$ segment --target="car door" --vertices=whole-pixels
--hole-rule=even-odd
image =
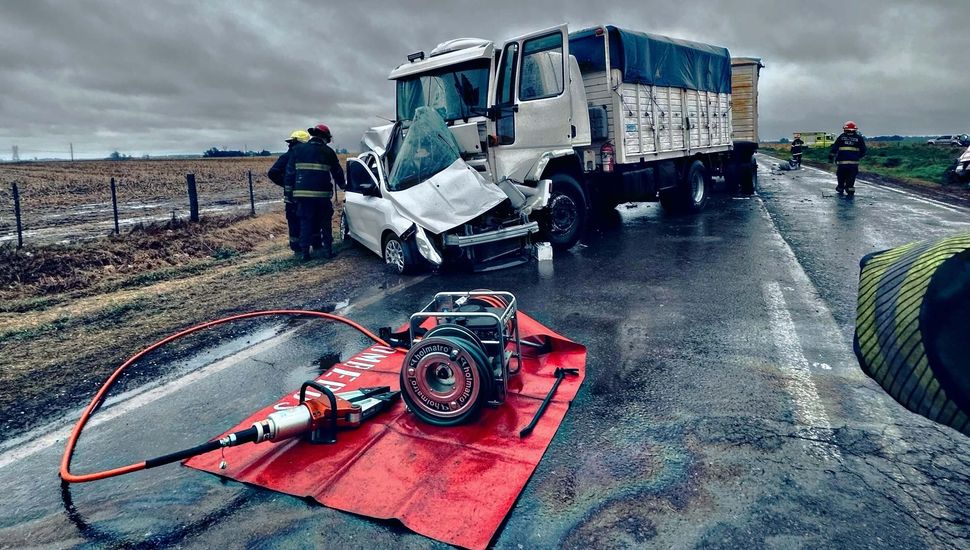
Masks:
[[[508,41],[503,45],[496,75],[493,113],[494,123],[492,161],[497,179],[507,175],[521,177],[544,152],[557,149],[570,148],[575,130],[571,116],[570,74],[569,67],[568,32],[566,24],[525,35]]]
[[[373,152],[366,152],[355,158],[349,158],[347,162],[348,176],[348,185],[345,204],[345,214],[350,235],[376,253],[381,254],[381,237],[384,230],[389,224],[389,217],[394,207],[383,196],[387,189],[382,185],[383,171],[379,160]],[[364,192],[368,185],[372,186],[372,191]]]

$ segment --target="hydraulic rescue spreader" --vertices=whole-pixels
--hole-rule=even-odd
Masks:
[[[354,391],[335,394],[325,387],[313,381],[304,382],[300,392],[300,402],[296,407],[275,412],[248,428],[194,447],[114,469],[87,474],[75,474],[70,471],[71,460],[79,438],[91,416],[103,405],[109,391],[126,369],[151,352],[175,340],[212,327],[243,319],[272,316],[298,316],[324,318],[351,326],[378,344],[388,346],[386,342],[360,325],[348,319],[324,312],[300,310],[266,310],[246,313],[203,323],[164,338],[134,355],[117,368],[106,381],[83,412],[68,439],[60,466],[59,475],[65,483],[81,483],[104,479],[168,464],[222,448],[267,441],[276,441],[301,436],[313,443],[331,443],[336,441],[336,432],[340,427],[352,428],[386,408],[399,396],[400,392],[391,391],[389,387],[365,388]]]
[[[172,463],[215,450],[250,443],[274,442],[299,437],[311,443],[335,443],[339,428],[352,428],[390,406],[402,395],[408,410],[423,422],[440,427],[454,426],[474,421],[484,408],[501,406],[508,396],[510,379],[521,372],[524,346],[540,354],[548,352],[548,342],[520,338],[517,301],[511,293],[485,290],[466,292],[439,292],[431,302],[410,317],[406,330],[396,333],[387,328],[381,329],[382,339],[351,320],[328,313],[298,310],[280,310],[253,312],[201,324],[164,339],[138,353],[123,364],[109,377],[82,414],[68,440],[60,467],[60,476],[67,484],[99,480]],[[71,460],[79,437],[89,419],[103,404],[108,392],[125,369],[158,347],[198,331],[240,319],[279,315],[315,316],[348,324],[382,346],[404,354],[400,375],[401,391],[393,391],[389,386],[367,387],[335,394],[323,384],[311,380],[302,384],[297,404],[272,413],[248,427],[194,447],[111,470],[79,475],[70,472]],[[556,369],[557,382],[537,412],[533,422],[522,431],[522,436],[528,435],[544,411],[562,378],[576,369]]]

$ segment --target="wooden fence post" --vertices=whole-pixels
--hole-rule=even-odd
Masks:
[[[16,182],[12,182],[12,192],[14,201],[14,205],[18,243],[17,248],[19,249],[23,247],[22,224],[20,199],[18,186]]]
[[[114,231],[117,236],[120,233],[119,222],[119,217],[117,200],[116,191],[116,184],[115,179],[113,176],[110,180],[110,186],[112,202],[113,211],[114,227]]]
[[[190,212],[190,222],[199,222],[199,210],[198,199],[195,176],[192,172],[186,175]]]
[[[248,172],[249,195],[251,206],[251,215],[255,217],[256,213],[254,198],[254,192],[253,185],[252,172],[250,169]]]

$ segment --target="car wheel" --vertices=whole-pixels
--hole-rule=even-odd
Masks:
[[[555,174],[551,177],[552,185],[549,201],[545,209],[541,211],[538,220],[543,233],[555,250],[568,250],[579,241],[587,221],[587,211],[585,198],[581,189],[576,180],[567,174]]]
[[[419,268],[416,246],[411,239],[403,240],[394,235],[389,235],[385,240],[383,246],[383,257],[386,265],[390,271],[399,274],[404,274],[415,273]]]

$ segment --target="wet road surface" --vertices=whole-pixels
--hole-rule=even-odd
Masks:
[[[500,548],[569,547],[826,547],[965,548],[970,542],[970,439],[904,411],[860,372],[850,347],[859,257],[866,253],[918,239],[970,230],[970,213],[910,195],[860,184],[854,202],[834,196],[834,177],[810,170],[772,174],[764,158],[758,197],[714,196],[702,215],[669,218],[655,205],[622,206],[570,252],[558,254],[551,265],[530,265],[486,275],[448,274],[408,281],[409,286],[356,298],[341,312],[367,326],[397,325],[438,291],[486,287],[513,291],[527,314],[589,348],[587,379],[557,435],[493,543]],[[303,546],[442,547],[393,523],[374,521],[174,465],[62,491],[56,475],[67,419],[0,448],[0,547],[49,546]],[[184,362],[183,373],[105,407],[80,443],[74,469],[85,471],[118,465],[188,446],[214,435],[319,372],[318,360],[336,354],[345,359],[368,343],[346,329],[310,323],[280,323]],[[80,407],[90,397],[65,394]]]

